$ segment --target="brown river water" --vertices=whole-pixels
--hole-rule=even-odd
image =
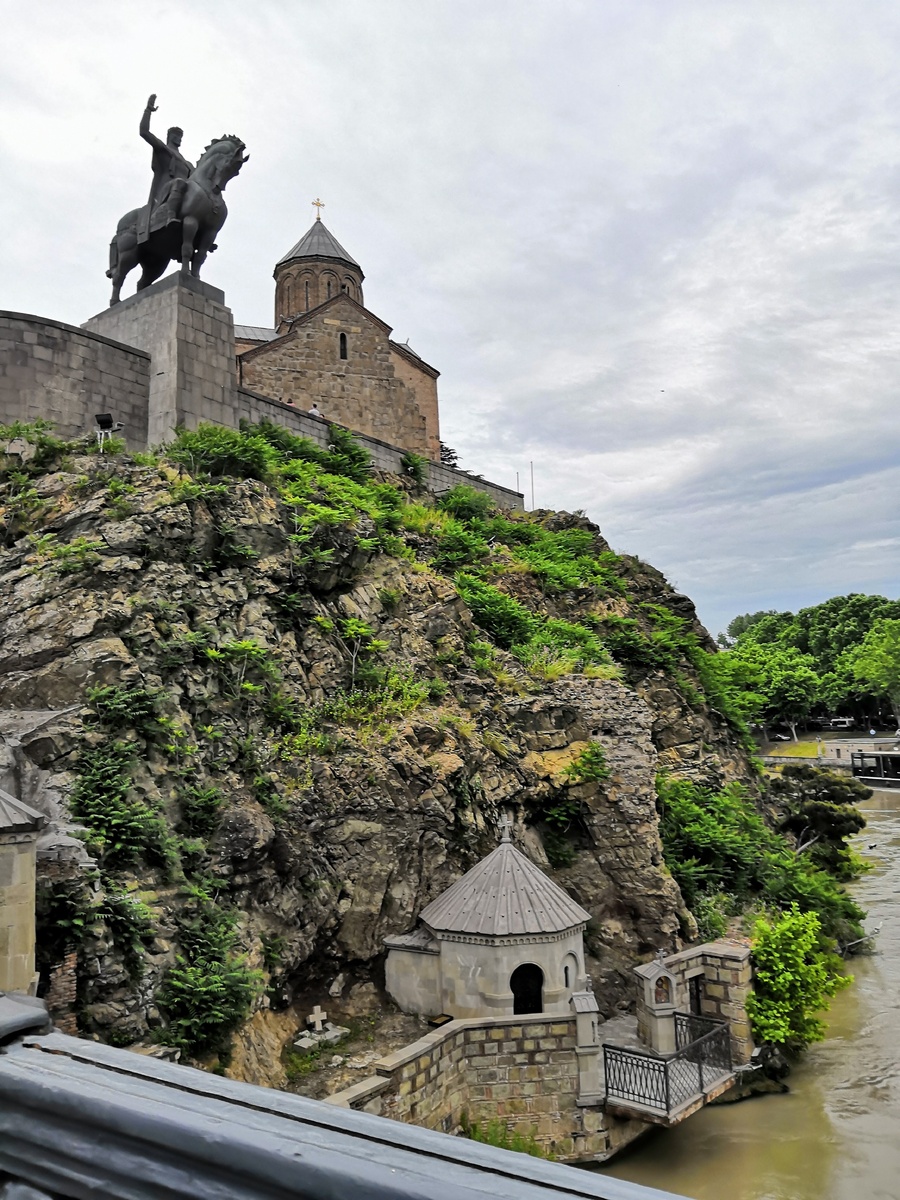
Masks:
[[[602,1171],[606,1174],[701,1200],[900,1200],[900,789],[879,791],[863,805],[868,823],[856,845],[876,868],[852,886],[855,896],[868,912],[867,933],[882,925],[873,954],[854,958],[848,964],[856,982],[833,1000],[827,1040],[814,1046],[789,1078],[790,1094],[758,1097],[731,1105],[709,1107],[673,1129],[654,1131]]]

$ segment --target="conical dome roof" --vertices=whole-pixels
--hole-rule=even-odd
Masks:
[[[344,249],[319,218],[287,254],[280,259],[277,266],[296,259],[330,259],[340,261],[354,267],[362,273],[361,267]]]
[[[0,788],[0,833],[8,833],[36,831],[46,824],[45,816],[17,799],[4,790]]]
[[[422,922],[433,931],[484,936],[513,936],[560,933],[586,923],[591,915],[508,841],[504,840],[498,847],[425,908],[420,915]]]

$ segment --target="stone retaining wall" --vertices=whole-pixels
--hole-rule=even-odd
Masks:
[[[553,1019],[543,1014],[496,1019],[455,1020],[374,1064],[376,1074],[328,1098],[328,1102],[450,1133],[459,1132],[464,1113],[473,1124],[499,1119],[511,1130],[533,1135],[542,1149],[565,1161],[601,1160],[645,1128],[642,1122],[608,1119],[599,1107],[578,1106],[579,1066],[575,1018]]]
[[[150,355],[134,347],[63,323],[28,314],[0,311],[0,424],[51,420],[59,437],[73,439],[95,430],[95,414],[110,411],[124,426],[122,435],[131,449],[145,449],[148,439],[148,403],[150,383]]]

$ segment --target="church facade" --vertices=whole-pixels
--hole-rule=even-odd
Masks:
[[[364,306],[362,269],[317,217],[311,228],[275,265],[275,324],[271,327],[235,325],[235,347],[239,386],[307,412],[315,405],[321,417],[436,461],[441,458],[437,390],[438,371],[405,345],[392,341],[391,327]]]

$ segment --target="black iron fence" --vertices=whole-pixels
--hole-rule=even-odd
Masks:
[[[687,1014],[675,1014],[676,1051],[671,1055],[659,1056],[635,1050],[607,1045],[603,1046],[607,1099],[634,1104],[670,1115],[692,1100],[702,1095],[732,1072],[729,1023]]]

